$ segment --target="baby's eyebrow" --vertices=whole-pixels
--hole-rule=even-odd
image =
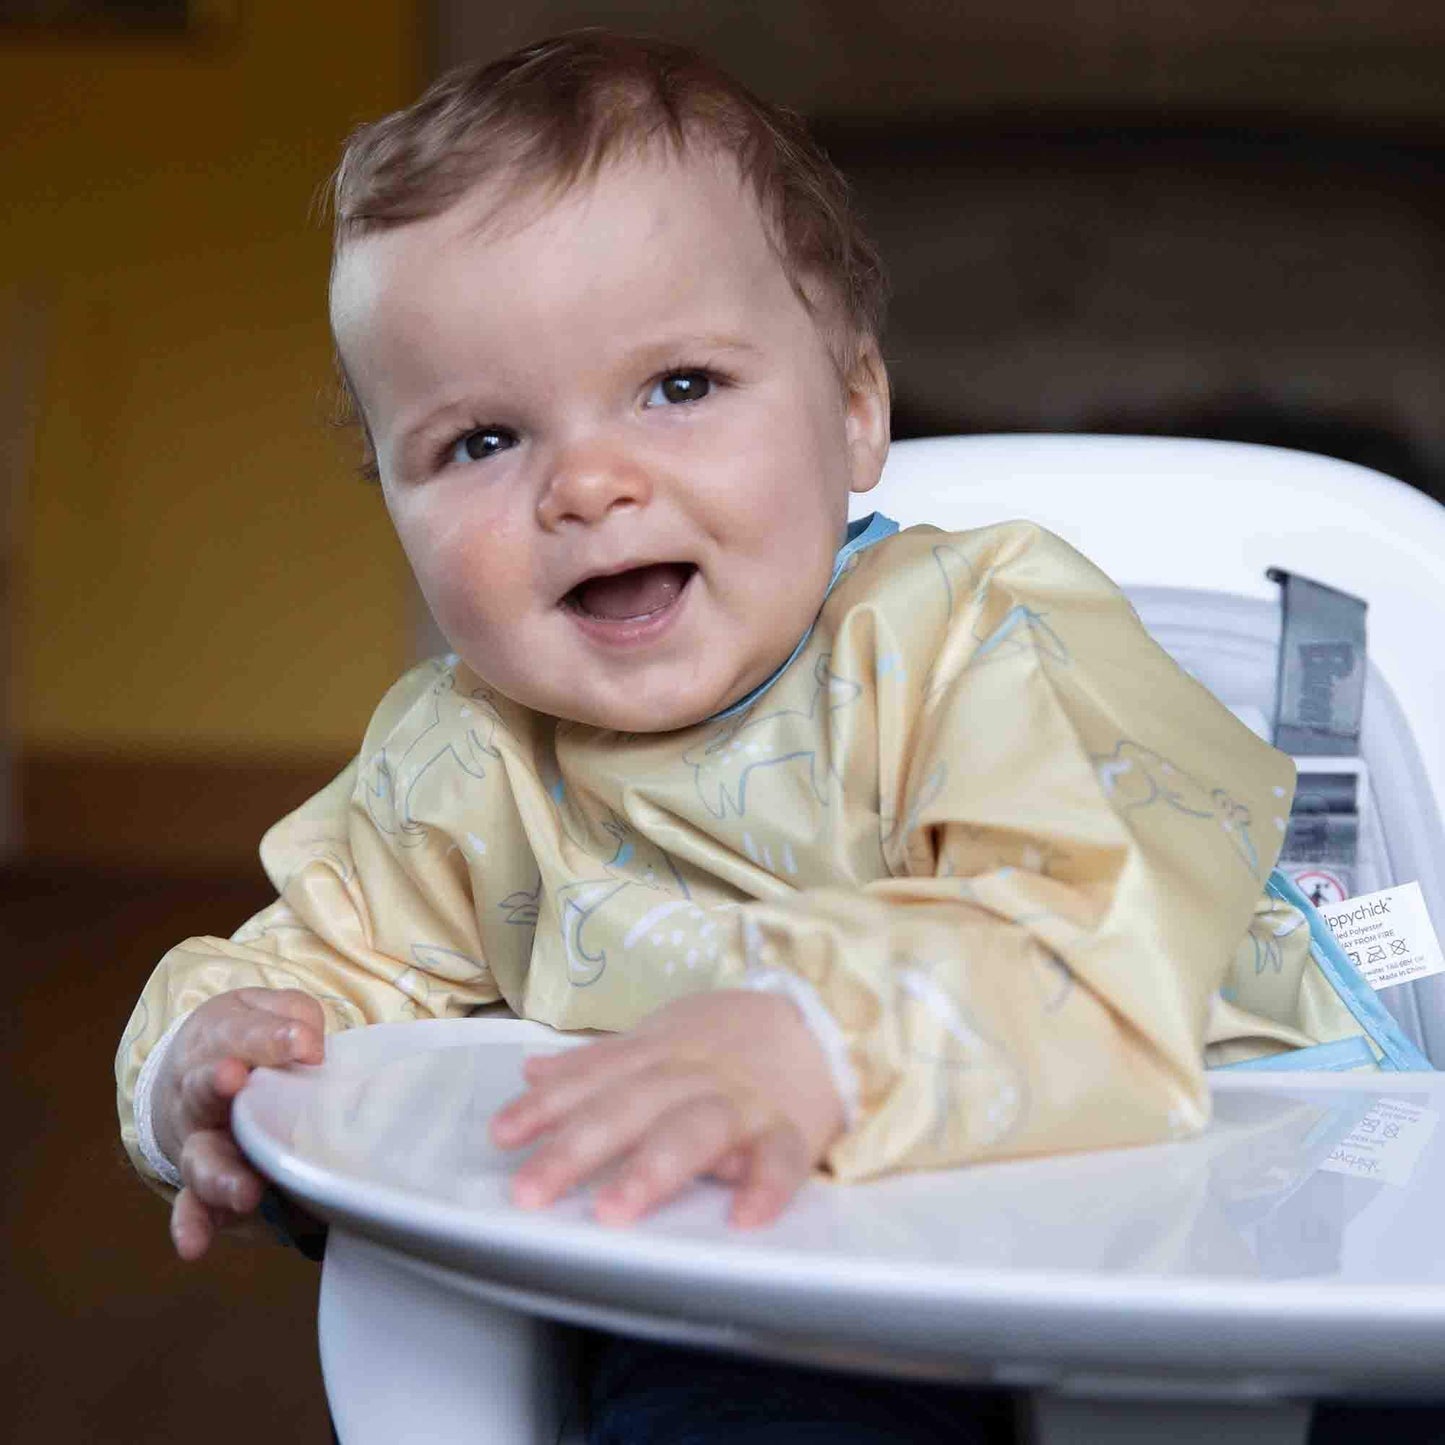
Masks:
[[[759,354],[760,348],[739,336],[722,333],[684,333],[649,341],[635,348],[633,353],[640,359],[662,356],[672,361],[685,360],[695,353],[716,353]]]

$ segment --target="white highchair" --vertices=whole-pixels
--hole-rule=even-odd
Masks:
[[[1228,686],[1233,644],[1268,645],[1278,634],[1278,590],[1265,571],[1281,567],[1367,599],[1371,672],[1362,737],[1397,881],[1418,877],[1437,919],[1445,926],[1445,858],[1440,853],[1439,803],[1445,784],[1445,508],[1398,482],[1348,463],[1273,448],[1180,439],[1018,435],[929,439],[896,444],[879,489],[856,500],[855,513],[881,510],[904,525],[927,521],[954,530],[1025,516],[1073,542],[1130,592],[1147,624],[1207,684]],[[543,1292],[503,1269],[485,1288],[461,1288],[442,1263],[406,1263],[368,1238],[366,1219],[335,1210],[320,1299],[320,1346],[327,1391],[343,1445],[393,1445],[414,1439],[433,1445],[529,1445],[582,1438],[567,1408],[571,1398],[566,1321],[667,1334],[668,1328],[619,1292],[614,1314],[595,1300],[575,1308],[555,1286]],[[1153,1421],[1181,1444],[1228,1428],[1240,1440],[1301,1440],[1301,1413],[1221,1414],[1206,1398],[1167,1424],[1167,1402]],[[1445,1063],[1445,992],[1438,977],[1393,990],[1387,1004],[1437,1064]],[[1043,1412],[1040,1439],[1126,1439],[1093,1417]],[[1200,594],[1197,611],[1182,601],[1178,588]],[[1402,725],[1419,750],[1398,746]]]

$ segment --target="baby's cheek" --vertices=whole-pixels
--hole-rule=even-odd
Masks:
[[[527,568],[518,565],[519,548],[502,548],[474,535],[453,537],[434,553],[435,598],[434,605],[445,628],[450,623],[460,627],[491,630],[519,620],[531,608],[533,590]]]

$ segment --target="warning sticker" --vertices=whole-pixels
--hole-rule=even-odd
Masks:
[[[1319,912],[1340,945],[1376,991],[1445,972],[1445,961],[1417,881],[1321,906]]]
[[[1341,869],[1333,872],[1313,865],[1307,865],[1293,873],[1293,881],[1317,908],[1345,902],[1348,892],[1348,888]]]
[[[1379,1097],[1321,1166],[1320,1170],[1404,1185],[1408,1183],[1423,1151],[1439,1121],[1439,1113],[1405,1099]]]

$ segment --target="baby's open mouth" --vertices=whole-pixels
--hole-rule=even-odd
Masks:
[[[664,610],[677,600],[696,568],[693,563],[669,562],[645,565],[608,575],[587,578],[570,590],[562,599],[565,605],[589,616],[610,621],[629,621],[649,617]]]

